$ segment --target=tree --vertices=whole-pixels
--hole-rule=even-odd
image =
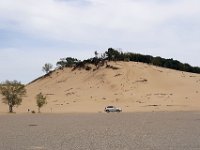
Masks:
[[[36,101],[38,108],[38,113],[40,113],[40,108],[44,106],[43,105],[47,104],[46,97],[47,96],[44,96],[40,91],[40,93],[36,95]]]
[[[50,71],[53,67],[53,65],[49,63],[45,63],[45,64],[42,68],[43,71],[47,73],[46,74],[50,72]]]
[[[106,55],[109,61],[119,61],[121,56],[122,56],[119,51],[116,50],[112,48],[109,48],[108,51],[105,52]]]
[[[154,57],[152,61],[152,64],[158,66],[163,66],[164,60],[164,59],[158,56],[156,57]]]
[[[76,64],[77,63],[79,62],[78,59],[70,57],[66,57],[68,58],[63,58],[59,60],[61,61],[58,61],[56,65],[60,68],[63,69],[65,67],[74,67]]]
[[[15,80],[13,81],[6,81],[0,84],[0,92],[3,96],[3,103],[8,104],[9,108],[9,112],[12,113],[13,111],[13,106],[18,105],[20,105],[22,101],[22,97],[25,96],[26,92],[25,86],[19,82]]]

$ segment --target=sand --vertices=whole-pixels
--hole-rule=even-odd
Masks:
[[[124,112],[138,112],[161,111],[196,111],[200,110],[200,75],[158,67],[146,64],[133,62],[110,62],[107,64],[119,68],[116,70],[110,68],[102,67],[95,71],[92,70],[88,71],[82,69],[73,71],[69,68],[65,68],[64,70],[55,70],[50,76],[38,80],[26,86],[27,94],[22,103],[19,107],[15,107],[14,110],[18,113],[22,113],[27,112],[28,109],[37,111],[35,96],[41,91],[47,98],[48,103],[40,110],[45,113],[70,113],[75,112],[90,113],[103,112],[105,106],[110,105],[121,107]],[[0,113],[4,113],[8,111],[8,106],[4,104],[0,104]]]

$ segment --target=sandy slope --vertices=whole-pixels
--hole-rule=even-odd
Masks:
[[[37,110],[35,99],[35,95],[41,92],[47,96],[48,104],[42,108],[42,112],[102,112],[105,106],[112,105],[121,106],[124,112],[145,111],[180,111],[200,110],[200,75],[167,69],[153,66],[141,63],[129,62],[111,62],[108,64],[120,68],[117,70],[103,67],[96,71],[76,70],[71,72],[71,69],[57,70],[50,76],[39,80],[27,86],[27,95],[23,100],[23,104],[14,110],[17,112],[27,112],[28,108],[32,110]],[[7,111],[7,106],[1,103],[0,108],[0,112]]]

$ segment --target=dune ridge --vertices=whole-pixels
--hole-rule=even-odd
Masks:
[[[62,70],[56,70],[47,77],[41,78],[26,86],[27,91],[27,95],[20,106],[13,110],[17,112],[27,112],[28,109],[37,111],[37,108],[35,100],[35,96],[40,92],[47,96],[48,104],[41,109],[42,112],[51,113],[84,112],[103,112],[104,107],[108,105],[113,105],[121,107],[124,112],[165,111],[192,111],[200,109],[200,75],[198,74],[184,72],[163,68],[141,63],[133,62],[108,62],[109,65],[119,69],[106,68],[105,65],[94,71],[92,69],[88,71],[83,69],[77,69],[73,71],[71,68],[65,68]],[[6,112],[8,108],[6,104],[0,104],[0,112]]]

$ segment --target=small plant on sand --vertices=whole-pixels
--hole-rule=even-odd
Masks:
[[[38,108],[38,113],[40,113],[40,108],[44,106],[43,105],[47,104],[46,97],[47,96],[45,96],[41,93],[40,93],[36,95],[36,101]]]
[[[0,84],[0,92],[3,96],[3,103],[4,103],[8,104],[9,108],[9,112],[12,113],[13,111],[13,106],[18,105],[20,105],[22,101],[22,97],[25,96],[26,92],[25,86],[19,82],[15,80],[13,81],[6,81]]]
[[[43,71],[46,72],[47,75],[51,70],[53,67],[53,65],[49,63],[45,63],[45,64],[42,68]]]
[[[88,71],[92,69],[90,66],[86,66],[85,69]]]

